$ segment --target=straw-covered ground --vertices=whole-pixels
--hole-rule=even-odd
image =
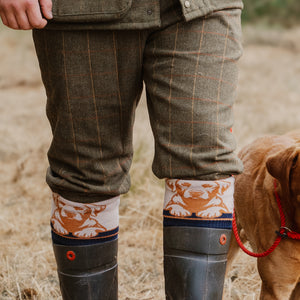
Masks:
[[[54,257],[52,253],[49,224],[50,204],[50,193],[44,181],[45,170],[47,166],[46,153],[50,139],[50,131],[45,115],[45,97],[29,32],[16,32],[0,27],[0,192],[0,300],[17,299],[32,299],[49,300],[60,299]],[[239,148],[259,136],[266,134],[279,134],[300,127],[300,28],[287,30],[246,27],[245,32],[245,49],[243,58],[240,63],[241,68],[239,94],[235,108],[236,122],[234,130],[238,140]],[[164,183],[155,179],[151,172],[151,162],[153,155],[153,142],[148,121],[144,98],[138,108],[135,130],[135,155],[131,172],[132,180],[132,188],[128,195],[122,197],[120,212],[119,283],[120,300],[164,299],[162,267],[162,204]],[[258,299],[260,284],[256,271],[255,260],[240,253],[226,281],[225,299],[244,300]]]

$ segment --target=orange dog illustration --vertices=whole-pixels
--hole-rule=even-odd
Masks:
[[[97,236],[101,232],[108,231],[100,222],[101,218],[101,212],[105,211],[106,205],[81,204],[72,203],[71,205],[68,205],[68,201],[64,201],[59,195],[53,194],[54,205],[54,209],[51,220],[54,229],[58,234],[67,235],[70,233],[74,236],[82,238],[88,238]]]
[[[173,193],[173,195],[170,200],[165,206],[164,210],[169,210],[170,214],[179,217],[191,216],[194,212],[198,217],[207,218],[213,218],[220,217],[224,213],[232,213],[233,206],[224,202],[224,194],[229,189],[232,184],[231,182],[225,180],[221,180],[218,182],[204,183],[200,186],[193,186],[190,182],[182,180],[166,180],[167,185]]]

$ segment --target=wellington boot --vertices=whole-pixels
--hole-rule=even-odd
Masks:
[[[80,246],[68,246],[53,244],[54,252],[57,264],[60,287],[63,299],[64,300],[118,300],[117,251],[117,240],[112,241],[106,242],[100,244]]]
[[[225,275],[228,249],[230,240],[231,230],[225,229],[221,229],[194,227],[181,227],[172,226],[164,228],[164,261],[165,291],[167,300],[222,300],[224,279]]]

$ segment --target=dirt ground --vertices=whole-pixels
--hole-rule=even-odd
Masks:
[[[51,134],[45,115],[45,94],[42,86],[30,32],[17,32],[0,27],[0,205],[0,300],[17,299],[34,299],[49,300],[60,299],[54,257],[52,253],[49,224],[50,206],[50,193],[44,179],[47,165],[46,152],[49,145]],[[238,142],[238,148],[265,134],[281,134],[300,127],[300,27],[288,30],[244,27],[244,55],[240,63],[241,68],[239,94],[235,108],[236,123],[234,129]],[[153,140],[150,131],[145,102],[143,100],[138,109],[135,130],[135,155],[131,172],[132,186],[130,193],[122,197],[120,211],[119,290],[120,300],[164,299],[162,267],[162,204],[164,183],[155,179],[151,172],[151,162],[153,155]],[[240,253],[226,280],[225,300],[250,300],[258,299],[260,282],[256,272],[255,259]]]

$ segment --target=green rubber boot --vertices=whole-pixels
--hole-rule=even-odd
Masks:
[[[64,300],[118,300],[117,249],[117,240],[106,242],[100,244],[83,246],[68,246],[53,244],[54,252],[57,264],[61,292]]]
[[[165,287],[166,300],[222,300],[225,273],[226,269],[227,255],[230,242],[231,230],[225,229],[221,229],[194,227],[182,227],[172,226],[164,228],[164,265]]]

